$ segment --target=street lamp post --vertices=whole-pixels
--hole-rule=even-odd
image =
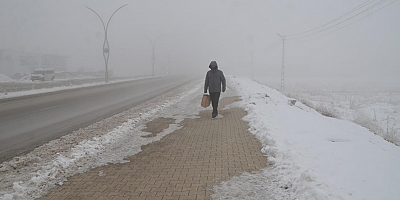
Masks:
[[[107,34],[109,24],[112,18],[117,11],[126,6],[128,5],[126,4],[120,7],[116,10],[114,12],[109,19],[107,23],[107,26],[102,19],[99,14],[89,7],[88,6],[84,6],[95,13],[101,21],[104,29],[105,34],[103,46],[103,55],[105,63],[105,81],[107,84],[108,80],[108,62],[109,58],[110,50]]]
[[[149,41],[152,45],[152,55],[151,59],[152,63],[152,74],[153,78],[155,76],[155,72],[154,70],[156,57],[155,56],[155,46],[159,38],[165,34],[160,35],[155,41],[153,44],[152,40],[149,37],[143,34]]]

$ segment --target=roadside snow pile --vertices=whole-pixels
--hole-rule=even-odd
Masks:
[[[0,74],[0,83],[7,82],[13,82],[15,81],[11,78],[3,74]]]
[[[200,109],[200,105],[196,106],[191,106],[191,109],[182,110],[176,104],[184,105],[189,104],[193,105],[194,99],[197,104],[201,94],[201,84],[197,81],[180,87],[165,94],[122,113],[98,122],[93,128],[86,128],[78,134],[72,133],[57,140],[52,141],[36,149],[23,158],[14,159],[0,165],[0,199],[32,199],[40,197],[50,189],[58,185],[62,185],[67,178],[73,175],[84,172],[92,168],[106,165],[109,163],[120,163],[129,162],[123,158],[140,153],[142,146],[159,140],[166,135],[180,128],[179,123],[186,117],[191,117],[193,113],[197,114]],[[160,116],[173,117],[176,121],[161,133],[154,137],[149,138],[141,137],[149,133],[142,132],[146,122]],[[120,124],[108,132],[103,134],[99,133],[99,128],[106,129],[110,126],[109,121],[113,121]],[[85,139],[79,137],[95,134],[96,136]],[[78,140],[81,140],[77,145],[70,145]],[[121,124],[120,120],[128,119]],[[62,146],[62,148],[56,146],[58,145]],[[200,95],[193,95],[197,93]],[[103,127],[96,127],[100,125]]]
[[[249,114],[243,119],[249,122],[251,132],[256,135],[263,145],[262,151],[268,156],[269,166],[259,174],[244,174],[236,178],[223,183],[215,188],[217,194],[214,198],[222,197],[229,199],[314,199],[322,200],[327,199],[400,199],[400,148],[386,141],[365,128],[351,122],[323,116],[298,101],[293,106],[288,103],[289,98],[277,91],[247,79],[231,78],[231,83],[238,91],[243,100],[240,104]],[[264,191],[263,196],[257,196],[260,192]]]
[[[74,89],[102,85],[111,84],[129,81],[138,80],[143,78],[128,78],[130,79],[111,80],[107,83],[103,82],[99,82],[87,83],[80,85],[71,85],[73,84],[66,86],[59,86],[48,88],[34,89],[30,90],[20,91],[10,92],[7,94],[2,93],[2,89],[0,86],[0,99],[4,99],[30,95],[41,94],[59,91],[64,90]],[[0,78],[0,83],[1,81],[1,76]]]

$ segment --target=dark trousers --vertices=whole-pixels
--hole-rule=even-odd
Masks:
[[[212,104],[213,110],[213,114],[218,114],[218,109],[217,111],[218,105],[218,104],[220,96],[220,92],[210,92],[210,97]]]

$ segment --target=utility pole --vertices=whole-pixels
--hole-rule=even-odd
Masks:
[[[169,54],[168,67],[168,74],[170,75],[171,62],[171,58]]]
[[[114,11],[114,12],[109,19],[106,25],[98,13],[91,8],[87,6],[84,6],[96,14],[102,23],[104,31],[105,36],[104,34],[103,51],[103,55],[105,63],[105,82],[107,83],[109,78],[108,75],[108,62],[110,53],[110,49],[108,39],[108,27],[111,20],[115,13],[122,8],[128,5],[126,4],[125,4]]]
[[[253,50],[250,51],[251,55],[251,68],[252,66],[251,71],[251,79],[254,80],[254,70],[253,55]]]
[[[277,35],[280,36],[282,39],[282,43],[283,47],[282,52],[282,61],[281,76],[281,91],[284,91],[284,81],[285,77],[284,62],[284,56],[285,50],[284,52],[285,42],[285,37],[287,36],[283,36],[279,34]]]

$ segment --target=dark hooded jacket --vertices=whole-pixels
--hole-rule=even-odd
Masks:
[[[205,82],[204,89],[204,93],[207,93],[207,90],[209,90],[209,92],[221,92],[221,83],[222,85],[222,92],[224,92],[226,88],[226,80],[221,70],[218,70],[218,66],[216,62],[217,61],[212,61],[209,66],[210,70],[207,72]]]

